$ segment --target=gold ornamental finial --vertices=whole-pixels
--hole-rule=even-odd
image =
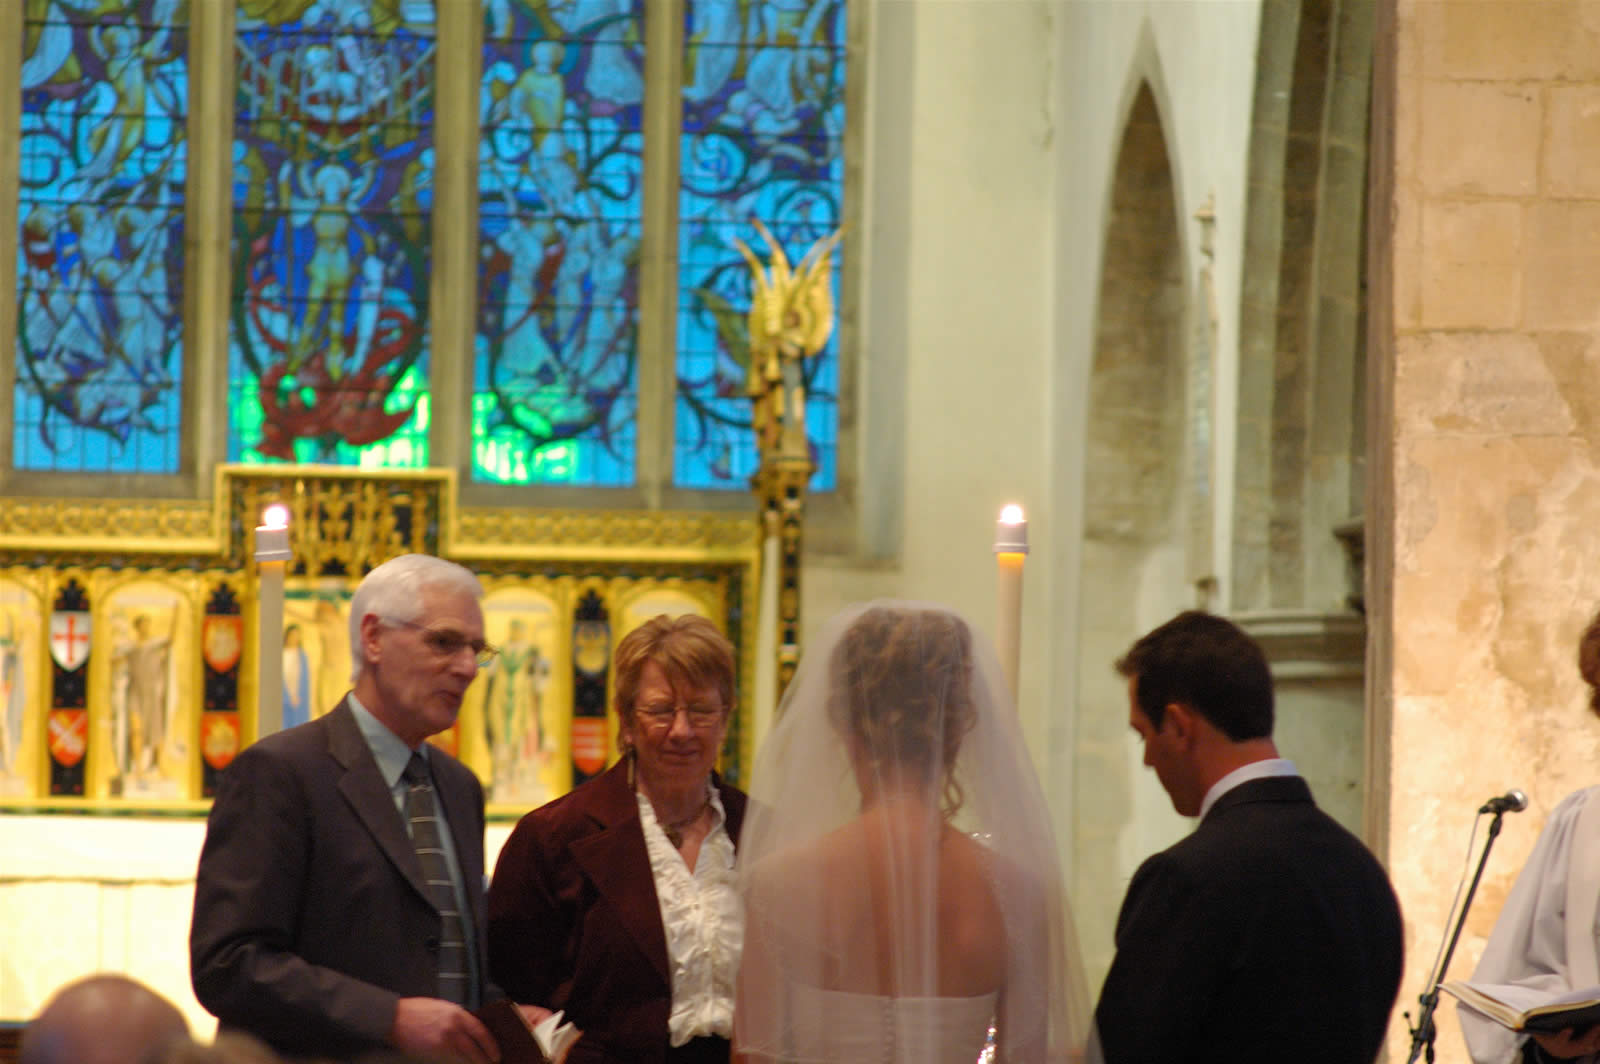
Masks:
[[[771,266],[764,268],[750,247],[736,238],[735,243],[751,268],[753,292],[748,319],[750,355],[746,388],[754,404],[753,423],[761,455],[805,456],[803,360],[820,352],[832,333],[834,316],[831,282],[831,256],[843,233],[842,228],[812,245],[796,268],[792,268],[782,247],[760,220],[752,220],[769,249]]]

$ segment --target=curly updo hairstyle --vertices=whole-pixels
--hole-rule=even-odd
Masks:
[[[972,699],[972,636],[965,622],[951,613],[929,609],[872,607],[851,625],[832,654],[829,709],[832,725],[881,771],[929,785],[940,782],[941,808],[946,818],[955,815],[965,796],[953,772],[961,744],[976,722],[976,708]]]
[[[1578,663],[1581,676],[1591,689],[1589,705],[1592,712],[1600,717],[1600,613],[1596,613],[1584,630],[1580,639],[1578,650]]]

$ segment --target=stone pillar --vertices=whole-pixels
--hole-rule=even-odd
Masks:
[[[471,482],[471,400],[476,363],[474,323],[478,290],[478,99],[482,54],[482,16],[477,4],[441,3],[436,5],[437,57],[432,68],[435,81],[434,128],[435,164],[430,285],[430,324],[431,401],[430,466],[455,469],[464,482]]]
[[[13,463],[13,425],[10,414],[14,406],[17,339],[17,255],[12,251],[9,261],[0,266],[0,353],[0,406],[5,410],[0,416],[0,486],[6,482],[5,473]],[[8,95],[0,104],[0,231],[10,248],[18,237],[20,224],[19,210],[20,116],[20,98]],[[24,37],[23,5],[16,0],[0,0],[0,40],[19,41]],[[21,48],[0,48],[0,85],[9,86],[19,84]]]
[[[1319,806],[1352,832],[1361,833],[1363,812],[1363,660],[1366,624],[1359,614],[1283,609],[1234,614],[1232,618],[1261,645],[1272,669],[1275,694],[1275,741],[1281,755],[1294,761],[1311,788]]]
[[[1530,794],[1529,811],[1508,819],[1479,891],[1449,975],[1467,975],[1551,807],[1572,789],[1600,781],[1600,723],[1588,715],[1575,664],[1575,639],[1600,602],[1600,195],[1600,14],[1582,0],[1396,0],[1380,6],[1374,108],[1371,292],[1371,472],[1368,496],[1369,705],[1371,709],[1369,832],[1386,859],[1406,913],[1408,966],[1391,1032],[1390,1058],[1403,1060],[1408,1042],[1400,1009],[1416,1011],[1462,869],[1474,812],[1485,799],[1516,785]],[[1439,1060],[1465,1060],[1453,1007],[1440,1010]]]

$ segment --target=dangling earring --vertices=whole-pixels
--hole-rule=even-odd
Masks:
[[[636,790],[635,776],[636,756],[636,751],[632,743],[628,741],[623,750],[623,755],[627,762],[628,784],[630,790]]]

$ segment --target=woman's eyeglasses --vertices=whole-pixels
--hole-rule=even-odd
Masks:
[[[635,712],[641,721],[654,730],[669,730],[680,711],[686,715],[691,726],[696,730],[708,730],[718,724],[724,715],[721,705],[699,704],[680,705],[658,704],[637,707]]]
[[[470,639],[456,631],[434,628],[412,621],[393,618],[384,618],[384,622],[391,625],[401,626],[417,631],[425,645],[440,658],[453,658],[465,650],[470,650],[476,665],[481,668],[489,664],[498,652],[498,648],[481,639]]]

